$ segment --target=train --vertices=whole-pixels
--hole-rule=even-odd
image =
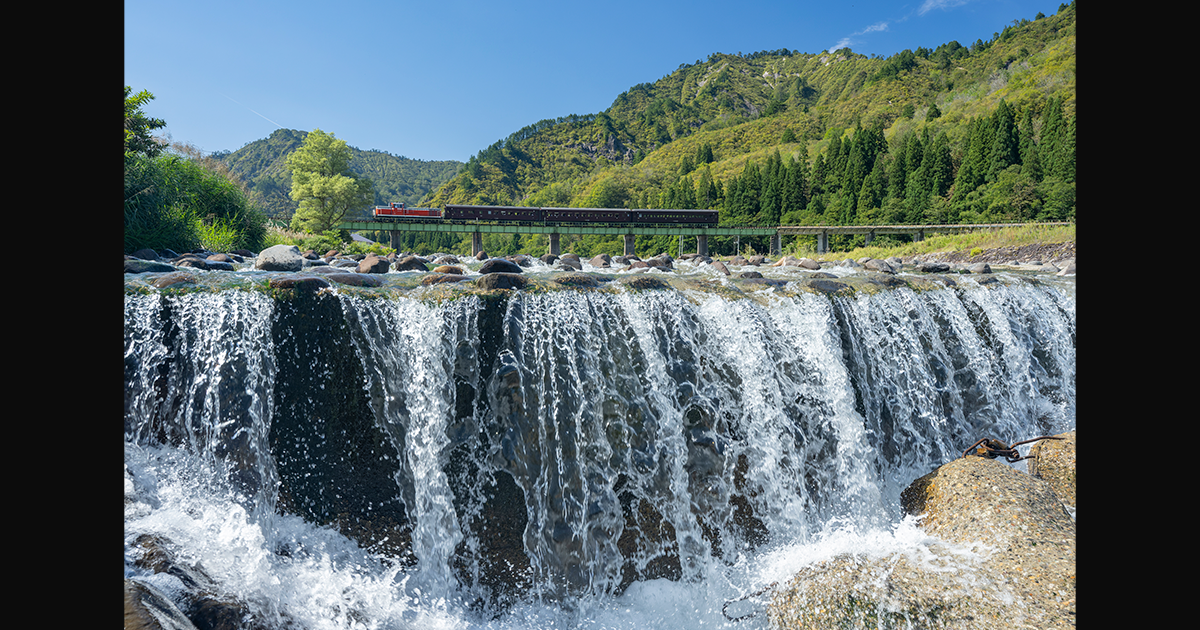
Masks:
[[[386,206],[375,206],[372,213],[373,217],[375,221],[389,221],[419,218],[437,218],[441,216],[441,211],[435,208],[408,208],[404,202],[393,202]]]
[[[394,202],[388,206],[376,206],[373,212],[374,220],[392,222],[422,218],[426,219],[435,218],[453,222],[548,223],[612,223],[638,225],[679,225],[716,226],[718,222],[718,210],[680,209],[613,209],[591,208],[553,208],[498,206],[448,205],[442,211],[434,208],[406,208],[403,202]]]

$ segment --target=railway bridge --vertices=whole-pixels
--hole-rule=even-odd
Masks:
[[[957,233],[1033,225],[1048,226],[1071,225],[1063,222],[1050,223],[956,224],[872,225],[833,226],[829,225],[795,226],[719,226],[705,227],[690,225],[635,226],[625,224],[614,224],[455,222],[423,217],[399,219],[393,222],[349,221],[339,224],[338,229],[351,231],[384,230],[389,232],[393,246],[397,249],[401,232],[444,232],[472,234],[472,256],[482,251],[482,235],[486,233],[521,234],[547,234],[550,242],[550,254],[560,255],[559,239],[562,234],[578,234],[623,235],[625,255],[634,255],[634,238],[639,235],[665,235],[696,238],[698,254],[708,255],[708,236],[771,236],[770,255],[780,255],[782,235],[816,235],[818,253],[828,252],[828,235],[839,234],[864,234],[868,245],[876,234],[910,234],[916,240],[923,240],[927,234],[942,233]]]

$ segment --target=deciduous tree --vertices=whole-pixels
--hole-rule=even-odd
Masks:
[[[373,197],[373,187],[371,181],[352,172],[349,167],[351,154],[345,142],[318,128],[308,134],[303,145],[288,157],[287,164],[292,174],[291,197],[300,204],[291,221],[292,230],[318,233],[336,228],[349,211],[363,208],[371,204]]]

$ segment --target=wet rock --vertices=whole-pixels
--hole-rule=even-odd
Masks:
[[[967,457],[957,459],[912,483],[901,495],[905,513],[924,516],[920,528],[943,542],[932,541],[916,549],[879,558],[847,554],[810,565],[776,590],[767,612],[776,627],[907,627],[992,629],[998,626],[1046,628],[1076,627],[1075,524],[1049,484],[997,460]]]
[[[475,282],[478,287],[485,290],[504,289],[516,290],[521,289],[528,285],[529,281],[524,275],[519,272],[514,273],[493,271],[479,277]]]
[[[517,264],[509,260],[497,258],[493,258],[486,261],[479,269],[480,274],[489,274],[502,273],[519,274],[523,273],[522,268]]]
[[[917,265],[917,271],[924,273],[945,273],[950,271],[950,266],[948,263],[938,262],[924,262]]]
[[[988,274],[992,273],[990,266],[986,263],[981,262],[967,266],[968,271],[973,274]]]
[[[673,269],[673,259],[669,256],[661,255],[644,261],[648,266],[666,269]]]
[[[594,257],[589,263],[591,266],[599,268],[607,268],[611,267],[612,258],[607,254],[601,254]]]
[[[599,282],[593,277],[585,274],[573,273],[565,273],[567,274],[556,275],[553,279],[553,281],[563,285],[577,287],[599,287]]]
[[[164,289],[181,285],[194,285],[197,281],[195,274],[186,272],[176,272],[174,273],[169,273],[153,280],[151,284],[157,288]]]
[[[650,275],[635,275],[618,280],[633,289],[640,290],[651,290],[668,288],[669,284],[663,280]]]
[[[422,260],[415,256],[407,256],[396,261],[392,267],[395,271],[428,271],[428,269]]]
[[[303,259],[297,246],[291,245],[276,245],[262,251],[255,259],[254,268],[265,271],[299,271],[303,266]]]
[[[333,282],[350,286],[369,287],[378,287],[383,286],[384,282],[379,276],[359,273],[343,273],[326,273],[324,277]]]
[[[134,252],[130,255],[136,258],[149,261],[154,261],[160,259],[157,253],[153,249],[145,248]]]
[[[382,258],[376,255],[369,255],[357,264],[356,270],[360,274],[369,274],[367,273],[382,274],[387,273],[391,264],[386,258]]]
[[[850,289],[849,285],[844,283],[822,278],[816,278],[805,281],[804,285],[823,293],[832,294],[838,293]]]
[[[720,261],[716,261],[710,264],[715,269],[728,277],[731,273],[724,263]]]
[[[870,270],[888,274],[895,274],[897,270],[897,266],[886,260],[875,259],[871,258],[866,260],[863,264],[864,268]]]
[[[169,598],[157,589],[143,582],[124,579],[124,629],[129,630],[196,630],[195,626]]]
[[[1056,435],[1063,440],[1043,440],[1033,445],[1030,451],[1031,457],[1027,461],[1029,471],[1032,476],[1045,480],[1064,504],[1072,506],[1076,505],[1076,431]]]
[[[546,254],[540,257],[540,259],[544,264],[549,265],[553,265],[557,261],[559,257],[553,254]]]
[[[176,267],[165,263],[142,260],[128,259],[124,261],[124,273],[144,273],[167,272],[176,271]]]
[[[435,273],[447,274],[464,275],[463,270],[459,267],[451,265],[442,265],[435,267],[432,271]]]
[[[295,290],[303,292],[314,292],[321,289],[331,287],[330,282],[324,278],[316,276],[303,275],[272,278],[269,284],[273,289],[286,289]]]
[[[754,271],[745,272],[739,273],[737,277],[742,278],[762,278],[764,277],[760,272]]]
[[[468,276],[462,274],[442,273],[432,273],[422,278],[421,283],[424,287],[435,284],[460,282],[469,280]]]

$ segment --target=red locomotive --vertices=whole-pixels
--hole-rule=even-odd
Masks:
[[[387,206],[375,206],[373,210],[373,216],[375,221],[394,221],[398,219],[415,218],[441,218],[441,210],[434,208],[407,208],[405,202],[393,202]]]

